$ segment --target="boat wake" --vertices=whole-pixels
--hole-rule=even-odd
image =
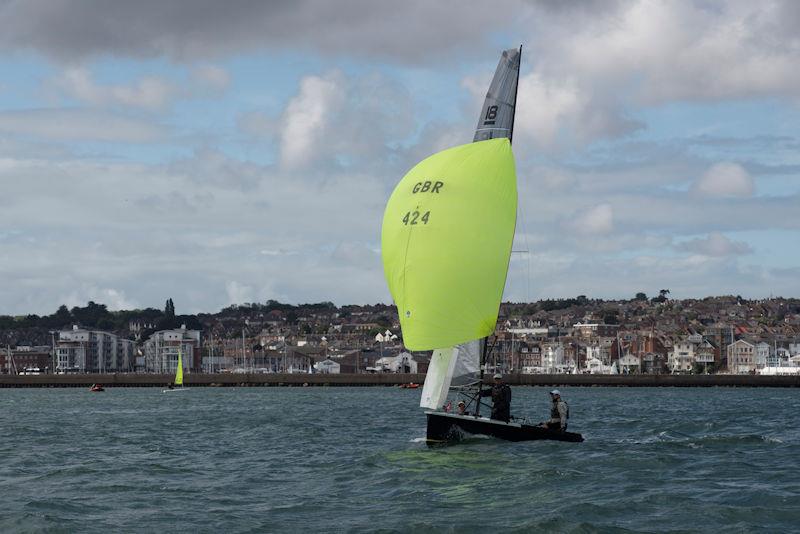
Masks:
[[[731,435],[710,435],[692,436],[674,431],[663,431],[653,436],[643,438],[619,440],[623,443],[640,445],[657,444],[661,443],[668,444],[683,445],[692,448],[701,448],[709,446],[730,445],[739,445],[765,443],[772,444],[783,444],[784,442],[778,438],[757,434]]]

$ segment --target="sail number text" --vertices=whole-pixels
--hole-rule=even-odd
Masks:
[[[423,214],[416,210],[414,211],[410,211],[406,213],[402,220],[403,224],[408,225],[427,224],[429,220],[430,215],[430,211],[427,211]]]
[[[426,181],[417,182],[412,189],[412,194],[422,193],[439,194],[443,188],[445,184],[441,181],[426,180]],[[415,210],[406,212],[402,220],[404,225],[427,225],[430,217],[430,211],[422,212],[418,210]]]
[[[429,192],[432,193],[439,193],[444,185],[444,183],[440,181],[425,181],[423,182],[419,182],[415,184],[412,190],[412,194]]]
[[[488,107],[486,112],[485,119],[483,123],[485,125],[494,125],[498,110],[498,105],[493,105]]]

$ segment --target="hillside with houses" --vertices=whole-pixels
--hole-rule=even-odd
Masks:
[[[216,313],[177,315],[171,298],[162,309],[109,311],[105,305],[91,302],[84,307],[61,307],[50,316],[0,316],[0,374],[114,372],[173,373],[180,352],[188,372],[273,373],[349,373],[426,372],[430,353],[405,351],[395,306],[382,304],[337,306],[329,302],[295,305],[271,301],[228,306]],[[670,299],[668,289],[651,298],[641,292],[630,300],[604,300],[581,297],[524,303],[502,303],[495,333],[489,340],[488,368],[504,373],[593,373],[597,374],[674,373],[793,373],[800,369],[800,299],[780,298],[748,300],[734,295],[699,299]]]

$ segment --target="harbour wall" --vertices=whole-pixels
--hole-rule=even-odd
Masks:
[[[505,376],[505,382],[511,385],[538,386],[609,387],[800,387],[800,375],[782,376],[738,375],[614,375],[521,374]],[[187,387],[246,387],[277,386],[292,387],[315,386],[394,386],[411,383],[422,384],[425,374],[228,374],[212,374],[186,373],[183,384]],[[163,387],[172,382],[174,375],[117,373],[111,374],[36,375],[0,375],[0,387],[87,387],[98,382],[108,387]]]

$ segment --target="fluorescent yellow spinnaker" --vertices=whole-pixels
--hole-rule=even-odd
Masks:
[[[178,358],[175,378],[174,383],[176,385],[183,386],[183,377],[182,356],[180,350],[178,353]]]
[[[490,335],[494,330],[507,273],[516,220],[517,196],[514,160],[509,139],[497,138],[450,148],[426,158],[409,171],[394,190],[385,209],[382,231],[382,255],[386,280],[398,309],[405,346],[412,350],[427,350],[448,347]]]

